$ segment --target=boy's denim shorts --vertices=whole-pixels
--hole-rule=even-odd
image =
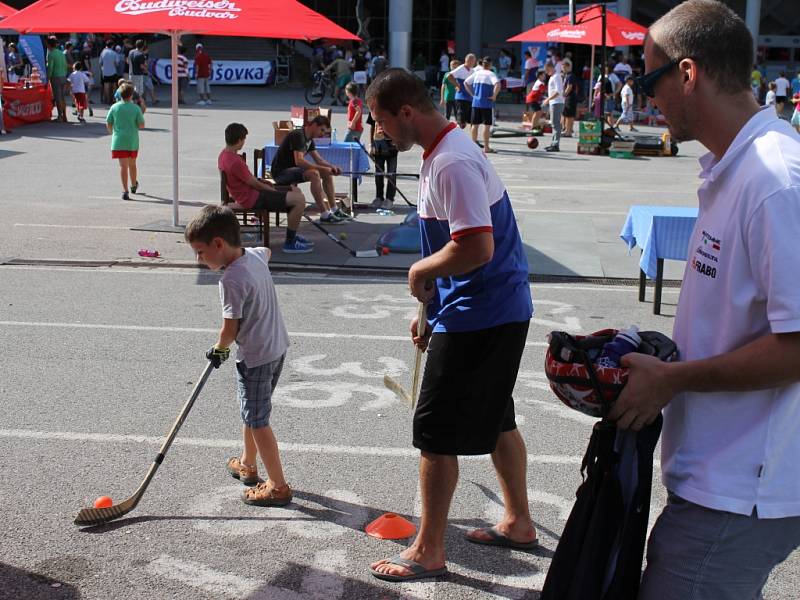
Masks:
[[[272,395],[282,371],[285,354],[275,361],[249,369],[244,362],[236,362],[238,384],[237,388],[242,420],[245,425],[251,428],[260,428],[268,426],[272,407]]]

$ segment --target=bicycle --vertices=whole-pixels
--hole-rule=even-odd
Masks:
[[[308,103],[312,104],[319,105],[330,91],[330,96],[333,97],[333,93],[334,87],[333,82],[329,74],[323,70],[319,70],[312,75],[312,83],[305,89],[305,98]],[[345,104],[346,102],[343,88],[339,92],[339,97],[335,100],[341,104]]]

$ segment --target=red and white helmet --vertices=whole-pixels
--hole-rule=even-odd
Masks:
[[[602,351],[604,345],[614,339],[619,330],[605,329],[586,336],[575,336],[559,331],[551,332],[548,337],[549,344],[545,359],[545,373],[554,392],[565,405],[593,417],[601,418],[605,416],[627,382],[629,369],[621,367],[608,368],[598,366],[596,362]],[[659,332],[649,331],[639,331],[641,341],[637,352],[657,357],[664,361],[673,361],[677,355],[677,347],[672,340]]]

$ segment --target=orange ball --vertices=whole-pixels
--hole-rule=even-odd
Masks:
[[[111,498],[107,496],[100,496],[95,500],[94,505],[95,508],[107,508],[112,506],[113,502]]]

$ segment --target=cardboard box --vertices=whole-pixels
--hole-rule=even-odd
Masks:
[[[307,125],[312,119],[321,114],[331,119],[331,108],[312,107],[292,106],[291,109],[291,122],[297,127],[301,127]]]
[[[293,121],[281,120],[279,121],[273,121],[274,135],[274,141],[275,145],[280,145],[280,144],[286,136],[290,132],[294,129]]]

